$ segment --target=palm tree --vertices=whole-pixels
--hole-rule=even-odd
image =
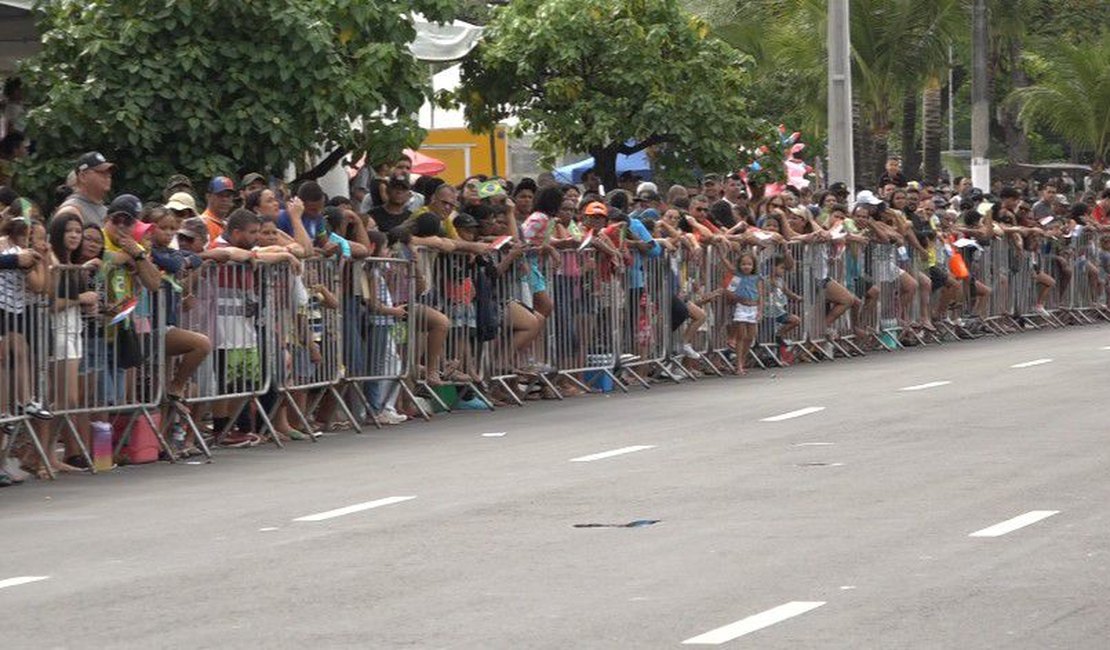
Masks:
[[[1040,125],[1068,141],[1074,151],[1092,153],[1097,168],[1104,168],[1110,151],[1110,31],[1104,30],[1088,40],[1076,43],[1054,42],[1038,52],[1026,51],[1024,59],[1033,81],[1028,87],[1014,89],[1007,101],[1018,107],[1018,118],[1028,130]]]
[[[922,178],[927,183],[936,183],[941,174],[941,142],[943,127],[941,104],[941,85],[939,75],[934,74],[927,80],[923,94],[923,171]]]

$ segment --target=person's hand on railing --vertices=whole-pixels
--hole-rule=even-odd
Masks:
[[[17,254],[19,268],[25,270],[33,268],[38,263],[42,260],[42,256],[38,251],[32,250],[23,250]]]

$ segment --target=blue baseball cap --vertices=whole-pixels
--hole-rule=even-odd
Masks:
[[[219,176],[212,178],[208,186],[208,193],[213,194],[217,194],[228,191],[235,192],[235,183],[229,178],[225,176]]]

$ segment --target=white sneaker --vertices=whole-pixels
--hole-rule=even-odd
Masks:
[[[701,359],[701,354],[696,351],[690,343],[684,343],[682,347],[683,352],[685,357],[691,359]]]
[[[384,410],[378,414],[377,418],[380,423],[388,425],[394,425],[402,423],[408,420],[408,416],[399,413],[395,411]]]
[[[8,457],[0,467],[0,471],[6,474],[14,481],[20,482],[29,478],[30,474],[24,471],[21,467],[19,462],[14,458]]]

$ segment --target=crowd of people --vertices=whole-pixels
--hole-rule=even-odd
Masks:
[[[65,198],[49,213],[6,187],[0,188],[0,387],[0,485],[89,469],[94,428],[154,401],[166,459],[209,453],[209,446],[235,447],[313,438],[325,428],[400,424],[445,402],[442,386],[456,386],[456,405],[486,407],[607,389],[602,373],[614,382],[695,379],[706,373],[746,375],[751,364],[814,362],[825,356],[1034,328],[1038,317],[1058,325],[1079,291],[1085,309],[1105,318],[1110,269],[1110,188],[1078,193],[1069,201],[1060,183],[1003,185],[986,194],[961,177],[949,186],[908,181],[893,158],[876,186],[851,194],[843,182],[821,189],[791,187],[770,196],[738,174],[706,175],[699,183],[665,188],[627,173],[607,192],[592,169],[576,184],[558,183],[550,173],[517,181],[475,175],[456,186],[434,177],[412,178],[407,157],[354,178],[349,196],[327,196],[315,181],[293,187],[260,173],[208,179],[199,187],[184,175],[168,178],[159,202],[113,192],[114,164],[95,151],[78,158],[62,190]],[[1028,289],[1015,288],[1018,271],[1028,271]]]

